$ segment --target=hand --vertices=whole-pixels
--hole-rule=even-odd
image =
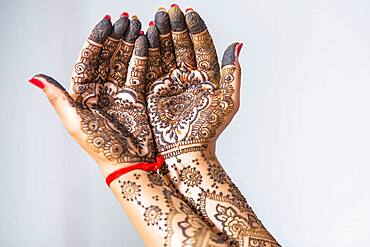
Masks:
[[[97,24],[81,51],[73,70],[72,81],[69,93],[55,80],[45,75],[36,75],[33,80],[38,80],[45,85],[43,89],[61,117],[67,129],[80,145],[102,166],[110,171],[117,168],[117,165],[123,165],[128,163],[144,161],[154,161],[154,146],[147,116],[144,95],[144,87],[148,50],[148,45],[146,37],[138,34],[142,25],[139,20],[133,16],[131,22],[126,15],[122,15],[112,27],[110,18],[106,17]]]
[[[183,153],[208,149],[213,150],[217,137],[228,124],[238,109],[239,103],[240,76],[241,72],[239,64],[237,60],[242,44],[236,43],[231,44],[225,51],[222,62],[222,67],[220,72],[216,51],[211,37],[204,22],[196,12],[191,9],[184,16],[180,9],[175,5],[168,12],[160,11],[156,14],[156,26],[160,33],[160,40],[159,44],[162,58],[161,64],[163,75],[157,74],[158,80],[149,80],[150,88],[147,98],[148,112],[158,150],[162,154],[167,158]]]

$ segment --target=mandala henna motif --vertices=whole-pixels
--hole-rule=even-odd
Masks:
[[[174,149],[181,146],[190,145],[196,146],[200,149],[212,139],[216,134],[217,129],[221,126],[223,119],[233,110],[233,102],[230,95],[234,92],[230,88],[219,90],[211,83],[207,81],[207,75],[203,72],[196,70],[189,70],[185,68],[173,70],[169,76],[156,81],[152,84],[151,91],[147,98],[148,109],[150,120],[159,152],[168,157],[176,153]]]

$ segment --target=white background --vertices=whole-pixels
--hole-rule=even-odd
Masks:
[[[220,58],[227,45],[235,40],[245,43],[240,60],[243,70],[241,106],[240,111],[218,142],[218,155],[225,168],[244,194],[262,221],[283,246],[294,247],[337,246],[370,246],[370,181],[370,118],[369,113],[370,95],[370,2],[366,0],[339,1],[329,0],[310,0],[210,1],[179,1],[180,8],[192,7],[203,16],[214,38]],[[44,95],[26,81],[34,74],[42,72],[52,75],[67,87],[72,66],[80,48],[92,27],[106,14],[111,14],[114,20],[123,10],[139,16],[145,29],[160,4],[169,7],[171,1],[65,1],[13,1],[1,1],[0,10],[1,17],[0,102],[1,116],[0,143],[0,246],[54,247],[75,246],[144,246],[142,241],[106,186],[95,164],[67,134]]]

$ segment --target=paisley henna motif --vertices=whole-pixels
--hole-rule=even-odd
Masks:
[[[191,145],[199,147],[208,143],[216,134],[217,130],[226,116],[231,113],[233,106],[233,102],[231,99],[232,90],[222,90],[216,89],[214,85],[207,81],[207,75],[203,72],[196,70],[191,71],[186,68],[173,70],[170,76],[156,81],[152,86],[152,90],[147,97],[148,110],[150,120],[159,152],[166,156],[171,156],[171,152],[177,151],[179,147]]]

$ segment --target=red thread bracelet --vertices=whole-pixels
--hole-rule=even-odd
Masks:
[[[150,171],[154,171],[158,170],[162,166],[164,162],[164,158],[161,156],[157,156],[156,160],[157,161],[152,163],[144,162],[139,163],[126,167],[124,167],[115,171],[106,177],[106,182],[109,188],[110,186],[110,185],[114,180],[122,175],[134,170],[140,169],[141,170]]]

